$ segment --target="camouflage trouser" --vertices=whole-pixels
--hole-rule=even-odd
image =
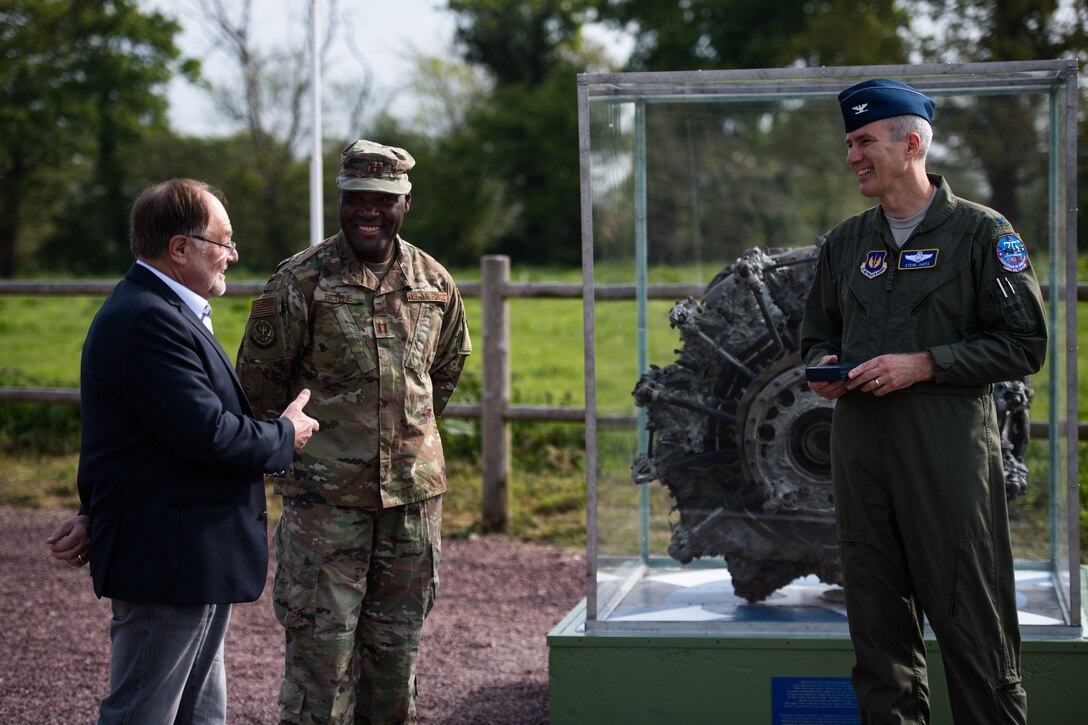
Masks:
[[[285,497],[282,516],[275,533],[278,564],[273,591],[274,608],[286,634],[285,675],[280,694],[280,723],[303,724],[318,723],[395,724],[415,722],[415,669],[422,625],[432,606],[437,589],[440,546],[441,495],[418,503],[378,511],[317,504]]]

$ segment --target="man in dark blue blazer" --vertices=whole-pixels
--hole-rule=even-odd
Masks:
[[[84,346],[81,369],[82,439],[77,483],[81,502],[80,514],[60,525],[47,540],[55,557],[78,567],[89,561],[96,596],[112,598],[111,693],[101,702],[99,723],[223,723],[227,715],[223,645],[232,603],[257,600],[265,585],[268,557],[263,474],[284,471],[319,425],[302,411],[310,395],[304,389],[278,420],[256,421],[229,359],[211,332],[209,298],[225,292],[225,269],[239,259],[221,193],[202,182],[177,178],[147,188],[134,203],[131,219],[131,246],[137,261],[95,315]]]

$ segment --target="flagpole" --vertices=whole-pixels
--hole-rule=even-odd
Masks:
[[[317,245],[324,237],[323,225],[322,154],[321,79],[319,32],[319,0],[311,0],[311,71],[312,75],[311,88],[312,114],[312,144],[310,170],[310,246]]]

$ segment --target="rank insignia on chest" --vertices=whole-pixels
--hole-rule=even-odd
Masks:
[[[887,258],[887,252],[883,250],[877,251],[868,251],[864,260],[859,269],[863,275],[871,279],[883,274],[888,269]]]
[[[392,321],[390,317],[382,316],[377,316],[372,319],[375,337],[380,339],[385,338],[394,338]]]
[[[926,249],[902,253],[899,257],[898,265],[898,269],[902,270],[925,269],[935,268],[939,250],[937,249]]]
[[[996,243],[996,253],[1002,268],[1010,272],[1020,272],[1028,267],[1028,256],[1025,245],[1016,234],[1007,234],[1000,237]]]

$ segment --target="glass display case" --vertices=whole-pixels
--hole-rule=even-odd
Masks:
[[[995,396],[1013,458],[1027,466],[1026,493],[1010,499],[1022,629],[1026,637],[1082,637],[1077,461],[1076,248],[1076,61],[581,75],[578,82],[582,186],[589,579],[584,618],[586,632],[846,633],[830,485],[829,437],[832,404],[807,391],[797,347],[801,308],[815,265],[816,239],[841,219],[870,207],[847,164],[837,92],[868,77],[902,79],[936,98],[935,137],[926,168],[945,177],[955,193],[1006,213],[1026,243],[1046,294],[1051,338],[1046,367],[1027,384],[1013,380]]]

